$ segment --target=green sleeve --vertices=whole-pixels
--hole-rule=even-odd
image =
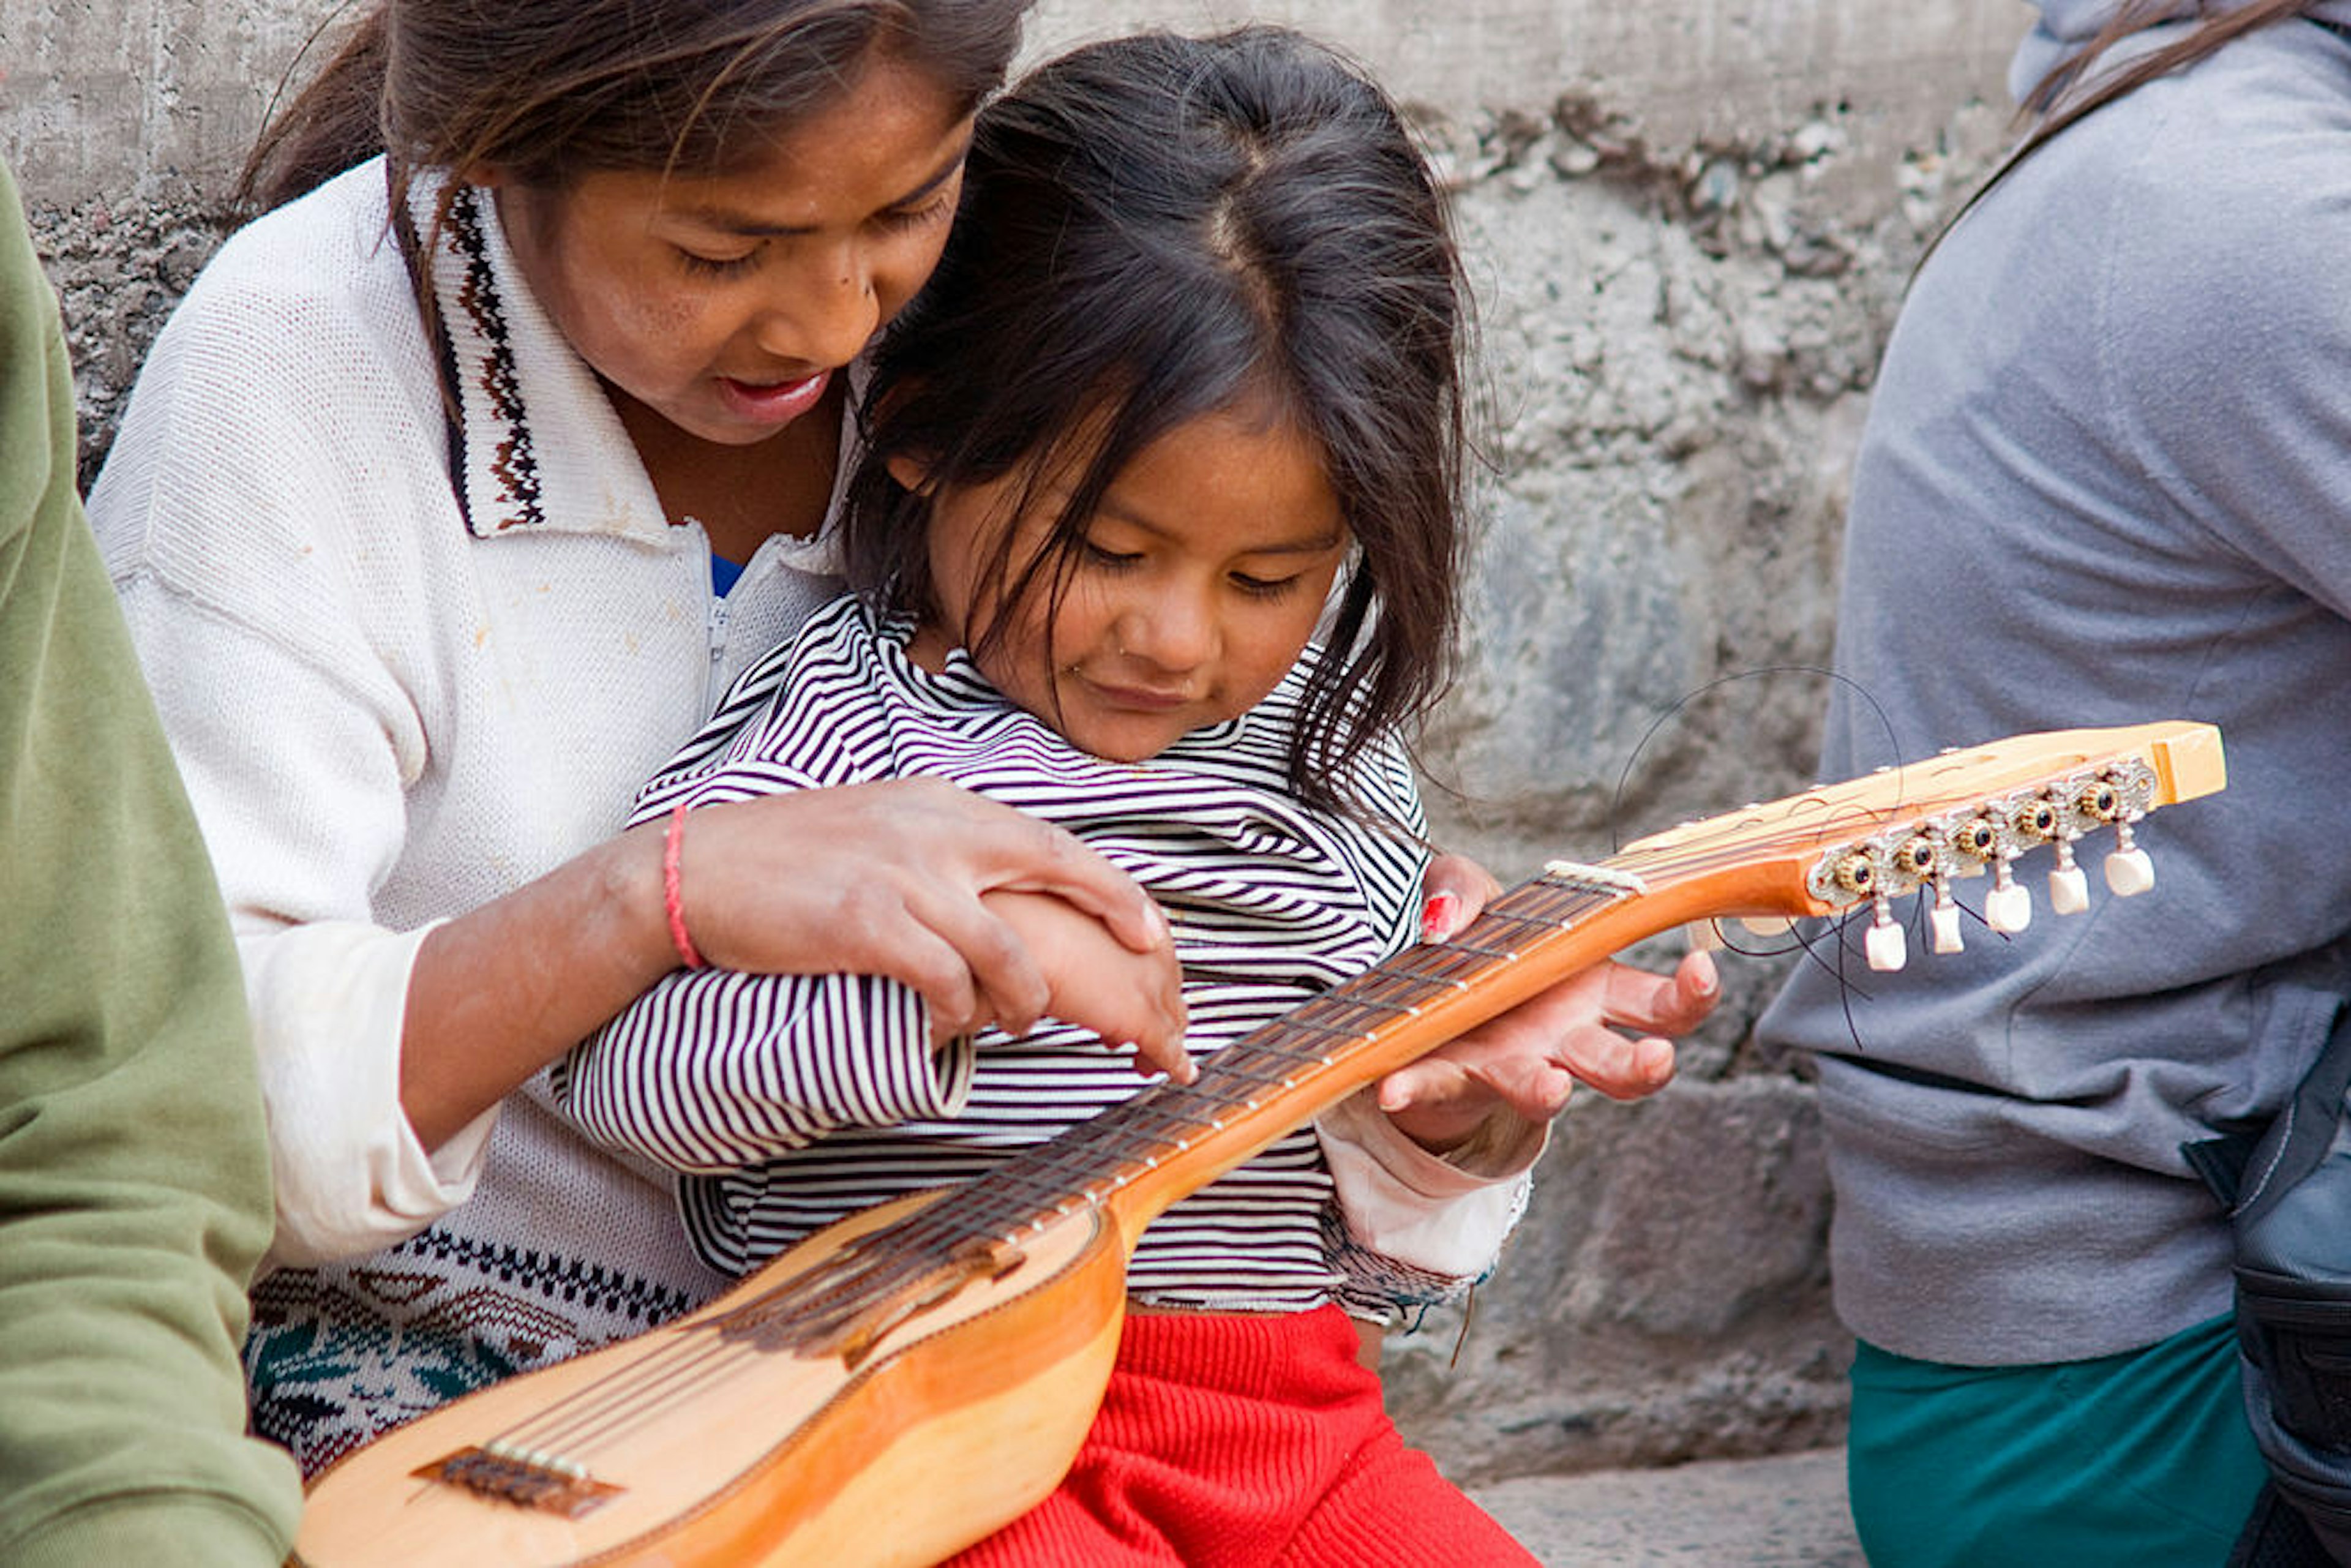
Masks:
[[[283,1559],[298,1510],[298,1485],[286,1455],[246,1436],[237,1345],[246,1321],[245,1288],[270,1234],[272,1213],[263,1110],[235,955],[216,883],[77,497],[71,387],[55,297],[37,266],[13,176],[0,165],[0,1561],[12,1564],[266,1564]]]

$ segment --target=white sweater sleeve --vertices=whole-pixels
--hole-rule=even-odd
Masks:
[[[471,1194],[496,1113],[488,1110],[435,1151],[425,1152],[401,1111],[399,1094],[400,1037],[411,967],[425,932],[396,933],[347,921],[317,923],[240,937],[271,1130],[279,1224],[268,1267],[302,1266],[375,1250],[417,1231]]]
[[[400,1049],[409,977],[426,929],[388,931],[370,919],[370,894],[398,853],[405,824],[401,741],[351,682],[145,576],[120,583],[123,603],[227,897],[245,967],[270,1127],[278,1214],[273,1264],[303,1264],[373,1251],[415,1233],[470,1194],[494,1117],[488,1113],[429,1155],[415,1138],[399,1102]]]
[[[1364,1250],[1434,1275],[1475,1281],[1490,1271],[1503,1243],[1527,1205],[1533,1166],[1547,1144],[1549,1127],[1520,1124],[1510,1143],[1448,1159],[1426,1152],[1397,1130],[1364,1089],[1332,1106],[1315,1124],[1350,1239]]]
[[[430,658],[388,655],[381,603],[399,601],[418,567],[389,520],[400,510],[449,506],[424,402],[413,410],[351,322],[273,302],[248,303],[246,285],[212,277],[183,305],[152,352],[89,509],[216,868],[246,967],[273,1143],[280,1223],[272,1257],[283,1264],[369,1252],[413,1234],[468,1195],[482,1159],[487,1117],[429,1156],[418,1145],[398,1103],[399,1049],[408,978],[423,931],[385,929],[375,903],[410,841],[413,789],[434,781],[422,704],[434,700]]]

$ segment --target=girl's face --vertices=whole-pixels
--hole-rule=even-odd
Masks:
[[[1150,758],[1188,732],[1236,717],[1262,701],[1295,662],[1312,632],[1351,541],[1319,449],[1290,424],[1217,412],[1182,424],[1144,450],[1117,476],[1091,521],[1059,607],[1049,614],[1044,587],[1029,594],[981,663],[982,672],[1007,695],[1090,754],[1123,762]],[[933,497],[928,553],[941,618],[918,634],[914,653],[930,663],[947,646],[980,647],[994,614],[985,579],[1008,518],[1029,487],[1025,469],[997,481],[941,491]],[[1079,469],[1064,462],[1040,475],[1029,512],[1013,522],[1010,580],[1043,545]],[[891,465],[901,484],[920,487],[920,465],[903,460]]]
[[[792,127],[749,165],[717,176],[636,171],[590,173],[559,193],[500,184],[497,210],[527,281],[559,329],[626,409],[631,401],[694,437],[736,446],[767,439],[820,402],[831,375],[855,357],[929,276],[949,233],[972,124],[925,76],[883,57],[836,103]]]

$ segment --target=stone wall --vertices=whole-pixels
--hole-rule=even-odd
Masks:
[[[1875,361],[1907,271],[1934,225],[1984,166],[2006,130],[2001,68],[2030,14],[2011,0],[1299,0],[1247,6],[1145,0],[1045,0],[1032,33],[1036,49],[1146,22],[1196,28],[1255,16],[1313,29],[1364,57],[1411,107],[1448,171],[1479,292],[1487,394],[1484,540],[1470,591],[1471,657],[1424,749],[1442,838],[1517,879],[1554,855],[1593,860],[1638,833],[1807,782],[1831,635],[1843,491]],[[1526,1223],[1471,1313],[1439,1312],[1390,1343],[1392,1400],[1409,1432],[1463,1478],[1763,1451],[1835,1438],[1848,1343],[1826,1307],[1826,1186],[1802,1064],[1760,1059],[1745,1036],[1784,957],[1727,957],[1728,1000],[1667,1092],[1636,1106],[1581,1100],[1562,1121]],[[68,315],[91,457],[100,450],[146,341],[220,235],[219,204],[255,127],[320,16],[325,0],[0,0],[0,149],[16,166]]]

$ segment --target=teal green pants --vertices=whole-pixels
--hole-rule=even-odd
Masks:
[[[2232,1322],[2225,1315],[2138,1351],[2083,1362],[1976,1369],[1913,1360],[1860,1343],[1853,1369],[1848,1476],[1855,1524],[1873,1568],[2222,1568],[2265,1475],[2243,1412]]]

